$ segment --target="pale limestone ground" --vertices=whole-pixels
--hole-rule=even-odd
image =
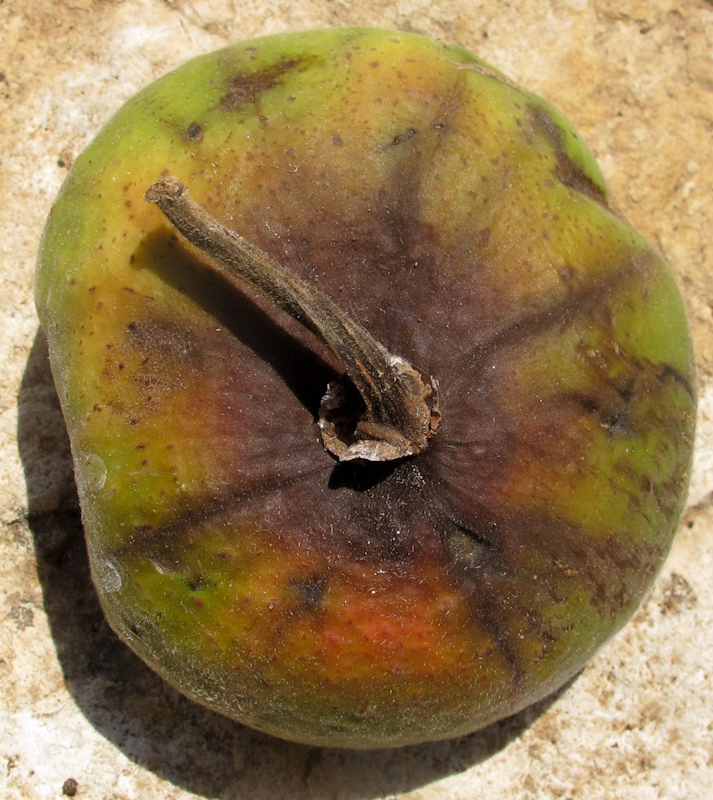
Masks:
[[[550,798],[706,800],[713,785],[713,168],[713,2],[701,0],[211,0],[0,0],[0,525],[0,798],[57,798],[73,790],[66,779],[77,780],[77,797],[102,799],[219,797],[225,800],[354,800],[397,797],[401,800],[546,800]],[[44,219],[69,165],[114,110],[145,84],[187,58],[238,39],[284,30],[366,23],[411,30],[469,47],[568,113],[595,152],[626,215],[666,255],[678,275],[690,314],[698,354],[701,401],[697,461],[689,506],[677,541],[653,592],[632,623],[557,698],[466,739],[394,751],[358,754],[289,745],[251,732],[188,703],[151,674],[106,629],[87,575],[66,440],[33,307],[33,263]]]

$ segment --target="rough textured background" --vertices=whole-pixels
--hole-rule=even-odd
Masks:
[[[708,798],[713,784],[713,202],[713,2],[705,0],[199,0],[0,0],[0,523],[0,797],[19,798],[193,798],[276,800],[353,800],[387,798],[418,800],[589,798]],[[548,701],[468,738],[399,750],[357,753],[290,745],[250,731],[189,703],[151,674],[108,630],[89,582],[66,438],[32,301],[34,259],[45,216],[71,162],[118,106],[147,83],[191,56],[243,38],[284,30],[350,24],[371,24],[420,32],[469,47],[568,113],[597,155],[616,198],[635,226],[663,251],[678,275],[690,313],[698,356],[701,399],[696,467],[689,505],[677,540],[653,592],[632,623],[602,651],[575,681]]]

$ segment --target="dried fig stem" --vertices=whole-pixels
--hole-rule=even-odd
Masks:
[[[145,200],[158,205],[167,218],[184,237],[209,257],[214,266],[234,283],[236,279],[245,281],[263,291],[274,303],[317,335],[333,352],[363,400],[364,408],[351,427],[345,425],[348,392],[344,386],[331,386],[322,402],[319,423],[325,447],[342,461],[357,459],[386,461],[416,454],[422,450],[438,424],[440,418],[435,402],[433,381],[427,380],[405,360],[391,353],[364,328],[351,318],[326,296],[280,265],[267,254],[221,224],[191,198],[187,188],[174,177],[159,180],[146,192]]]

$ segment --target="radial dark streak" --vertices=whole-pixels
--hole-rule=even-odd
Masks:
[[[172,521],[162,527],[136,526],[136,534],[126,542],[112,549],[112,553],[120,556],[131,552],[148,554],[168,541],[175,543],[182,543],[198,529],[212,525],[228,517],[238,508],[242,511],[248,510],[257,502],[261,501],[267,496],[306,480],[311,480],[321,473],[328,474],[333,460],[325,454],[326,469],[322,466],[286,479],[277,477],[270,479],[266,478],[255,482],[248,487],[233,487],[223,492],[202,498],[186,498],[187,510],[174,513]]]
[[[487,588],[477,592],[477,600],[474,596],[469,602],[470,608],[476,611],[478,620],[483,629],[491,635],[510,672],[514,690],[518,689],[524,682],[526,674],[523,662],[524,656],[518,654],[517,648],[506,631],[503,623],[502,612],[496,607],[496,592]]]
[[[582,166],[572,159],[566,151],[565,138],[564,132],[556,123],[543,109],[530,105],[528,110],[531,121],[546,137],[550,143],[557,161],[557,166],[553,171],[554,176],[564,185],[573,190],[588,197],[607,210],[612,213],[607,192],[586,174]]]
[[[438,514],[442,521],[434,526],[440,532],[444,553],[448,552],[446,541],[449,529],[455,528],[470,538],[482,549],[483,555],[481,563],[476,567],[466,568],[455,566],[452,557],[446,556],[449,574],[453,586],[457,588],[469,608],[474,619],[481,628],[491,636],[510,672],[514,688],[518,687],[525,678],[525,670],[516,643],[512,642],[505,629],[505,620],[501,611],[495,605],[500,594],[497,590],[498,575],[503,573],[504,569],[498,562],[509,562],[503,543],[491,535],[483,533],[483,528],[487,527],[487,523],[478,527],[458,521],[451,510],[439,504]]]
[[[390,191],[380,223],[389,233],[393,242],[398,245],[398,258],[390,257],[390,261],[401,264],[404,268],[392,270],[391,295],[396,298],[413,294],[414,275],[406,267],[410,262],[409,247],[416,243],[408,237],[413,230],[422,235],[429,230],[429,224],[424,220],[421,205],[423,183],[431,177],[440,150],[448,146],[451,135],[458,129],[451,123],[461,110],[463,96],[467,88],[468,71],[454,71],[453,79],[444,100],[430,109],[422,108],[423,123],[408,130],[416,130],[416,134],[407,136],[398,145],[386,141],[380,148],[392,161],[389,180],[384,183]],[[413,364],[417,369],[426,366],[419,363],[415,352],[410,352],[408,341],[390,342],[396,353],[408,359],[414,358]],[[427,249],[436,269],[439,259],[438,246],[431,235],[427,240]],[[427,303],[432,301],[428,286],[424,285],[419,290],[419,299]],[[404,312],[399,305],[394,307],[394,313]],[[419,157],[414,157],[414,150],[421,152]],[[407,286],[400,286],[405,279]]]
[[[472,383],[472,370],[477,370],[487,358],[499,349],[529,341],[553,328],[569,324],[578,317],[602,307],[602,303],[607,297],[614,296],[631,276],[641,273],[645,264],[653,263],[653,254],[647,252],[641,259],[633,258],[626,262],[622,266],[614,275],[606,274],[599,282],[583,287],[580,291],[569,293],[557,302],[513,321],[506,327],[493,333],[488,339],[480,345],[470,359],[464,359],[459,366],[459,375],[449,382],[448,391],[452,393],[455,388],[467,382]],[[674,367],[666,367],[674,372]]]
[[[679,372],[675,368],[668,364],[664,364],[663,367],[656,377],[662,383],[666,382],[669,379],[671,379],[685,390],[690,399],[694,400],[696,396],[696,392],[690,381],[689,381]]]
[[[544,602],[533,602],[530,593],[518,589],[534,588],[530,576],[523,574],[528,568],[528,548],[535,547],[540,556],[547,555],[548,566],[538,568],[537,593],[546,595],[552,605],[563,602],[556,588],[561,581],[575,581],[578,593],[589,591],[592,608],[610,624],[621,618],[622,612],[640,599],[630,594],[628,586],[638,584],[642,575],[651,575],[665,550],[665,541],[633,544],[624,532],[614,531],[608,536],[590,537],[579,527],[540,513],[524,514],[514,517],[497,517],[500,540],[485,557],[477,570],[453,570],[453,579],[480,625],[491,634],[510,669],[515,686],[527,677],[525,666],[518,654],[517,638],[507,632],[507,619],[527,621],[526,638],[542,642],[543,657],[547,657],[548,644],[558,639],[564,629],[553,628],[553,622],[542,619],[536,609],[544,607]],[[507,613],[497,606],[498,602],[504,603]]]

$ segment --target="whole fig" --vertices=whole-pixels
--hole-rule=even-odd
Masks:
[[[668,266],[618,213],[591,154],[563,115],[462,48],[441,45],[417,35],[373,29],[335,29],[258,38],[193,60],[148,87],[125,105],[75,163],[47,222],[37,271],[37,304],[71,441],[93,578],[108,619],[121,638],[163,677],[191,698],[252,727],[299,742],[361,748],[402,745],[470,733],[549,694],[576,673],[637,608],[666,556],[683,507],[691,459],[695,404],[692,351],[682,300]]]

